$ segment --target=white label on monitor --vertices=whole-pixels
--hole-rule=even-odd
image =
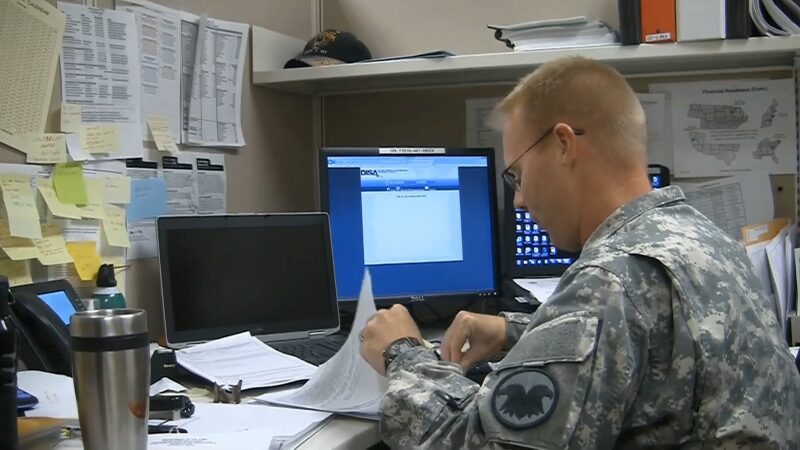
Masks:
[[[414,147],[409,148],[379,148],[379,154],[445,154],[445,148],[434,148]]]

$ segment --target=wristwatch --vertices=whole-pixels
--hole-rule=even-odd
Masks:
[[[383,355],[386,369],[391,362],[403,353],[411,349],[422,345],[420,341],[413,337],[404,337],[394,341],[387,346],[383,353]]]

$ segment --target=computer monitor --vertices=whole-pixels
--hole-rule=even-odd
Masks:
[[[557,248],[550,239],[549,233],[536,221],[527,210],[516,208],[513,203],[514,191],[504,184],[504,216],[508,267],[507,272],[513,277],[560,276],[579,257],[579,253],[568,252]],[[649,178],[652,188],[659,188],[668,186],[670,182],[669,170],[663,165],[648,165],[648,172]]]
[[[321,207],[330,214],[337,292],[340,302],[357,299],[365,267],[370,269],[376,301],[380,306],[423,300],[441,302],[453,301],[495,296],[499,290],[499,271],[494,154],[491,148],[323,148],[320,153],[320,183]]]

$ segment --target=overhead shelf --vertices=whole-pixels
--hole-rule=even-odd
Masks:
[[[793,68],[800,49],[800,37],[765,37],[742,40],[727,40],[666,44],[646,44],[635,46],[569,49],[456,56],[440,59],[414,59],[294,69],[254,70],[252,79],[255,84],[284,91],[314,95],[323,95],[409,88],[513,82],[547,61],[570,55],[580,55],[610,64],[626,75],[635,75],[740,69]],[[258,54],[265,49],[254,46],[254,67],[258,67]]]

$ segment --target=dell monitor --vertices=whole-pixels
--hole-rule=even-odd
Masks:
[[[337,293],[340,301],[357,300],[364,271],[368,268],[372,277],[374,294],[377,304],[382,306],[423,300],[440,302],[466,300],[495,296],[499,290],[499,263],[496,219],[497,215],[494,154],[491,148],[323,148],[320,153],[320,191],[322,208],[330,215]]]

